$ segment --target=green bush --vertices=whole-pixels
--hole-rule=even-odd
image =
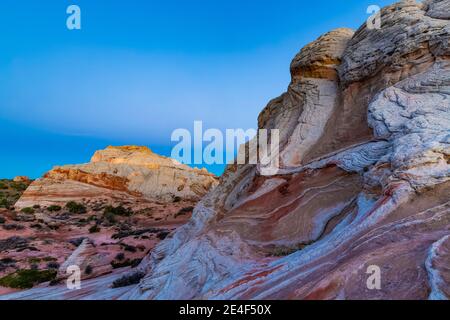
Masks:
[[[47,268],[50,269],[56,269],[56,270],[61,266],[56,262],[51,262],[47,263]]]
[[[117,254],[115,258],[115,259],[119,261],[123,261],[125,258],[125,257],[124,253],[121,252]]]
[[[28,185],[22,182],[12,182],[11,185],[11,187],[15,190],[19,192],[22,192],[26,190],[28,186]]]
[[[53,280],[57,274],[57,270],[41,270],[26,269],[22,270],[19,270],[15,272],[4,277],[0,278],[0,285],[6,287],[20,289],[27,289],[31,288],[35,285],[45,282]]]
[[[104,217],[109,223],[113,224],[117,222],[115,215],[111,212],[106,212],[104,213]]]
[[[96,225],[93,226],[88,229],[89,233],[96,233],[100,232],[100,228]]]
[[[131,216],[133,212],[129,209],[127,209],[122,206],[115,207],[111,206],[107,206],[104,211],[104,214],[111,214],[121,216]]]
[[[56,205],[51,205],[53,206],[50,206],[46,209],[51,212],[56,212],[61,210],[62,208],[60,206]]]
[[[115,288],[124,287],[135,284],[138,284],[141,279],[145,276],[145,273],[138,271],[135,272],[127,275],[125,275],[118,279],[113,282],[112,287]]]
[[[178,213],[175,214],[175,218],[177,218],[179,216],[185,215],[189,213],[193,213],[192,212],[194,209],[194,207],[190,206],[189,207],[185,207],[179,210]]]
[[[133,268],[138,266],[142,260],[142,259],[137,258],[132,260],[128,259],[124,260],[126,261],[119,262],[113,261],[112,260],[111,265],[114,269],[126,267],[130,266],[133,267]]]
[[[35,212],[33,208],[29,207],[24,207],[26,208],[21,209],[21,212],[28,214],[34,214],[34,212]]]
[[[93,270],[93,267],[91,265],[87,265],[85,269],[85,274],[88,275],[92,274]]]
[[[66,208],[68,209],[70,213],[77,214],[83,214],[87,212],[86,207],[82,204],[72,201],[71,201],[66,204]]]
[[[2,182],[0,182],[0,190],[4,190],[8,189],[8,186]]]
[[[10,204],[8,200],[9,199],[4,198],[0,200],[0,208],[9,208]]]

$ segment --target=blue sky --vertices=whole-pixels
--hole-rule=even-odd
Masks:
[[[395,1],[337,0],[296,1],[286,0],[194,0],[188,1],[154,0],[52,0],[45,1],[1,0],[0,5],[0,27],[2,31],[0,55],[0,134],[3,140],[0,162],[0,177],[23,175],[38,177],[55,165],[88,161],[93,151],[111,144],[139,144],[148,145],[158,152],[169,155],[171,147],[170,134],[176,128],[192,129],[194,120],[203,120],[205,128],[255,128],[258,113],[268,101],[282,93],[289,83],[289,65],[292,58],[304,45],[333,28],[342,27],[358,28],[367,18],[366,9],[371,4],[382,6]],[[66,27],[66,8],[73,3],[81,7],[83,29],[70,31]],[[219,166],[210,168],[218,174],[223,168]]]

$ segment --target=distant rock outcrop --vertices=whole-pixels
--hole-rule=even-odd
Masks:
[[[106,198],[118,201],[125,201],[130,198],[141,198],[147,200],[169,202],[178,199],[197,201],[217,184],[217,178],[205,170],[196,169],[180,164],[173,160],[156,154],[146,147],[128,146],[114,147],[110,146],[104,150],[97,151],[93,156],[90,163],[78,165],[68,165],[56,167],[44,175],[44,177],[33,182],[15,205],[19,209],[36,205],[52,205],[65,204],[70,201],[79,201],[83,199]]]

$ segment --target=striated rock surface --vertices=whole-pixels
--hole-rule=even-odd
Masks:
[[[197,201],[212,188],[217,184],[217,178],[205,170],[194,169],[170,159],[156,154],[146,147],[129,146],[115,147],[110,146],[104,150],[97,151],[93,156],[90,163],[78,165],[67,165],[54,168],[43,176],[44,177],[33,182],[16,204],[16,208],[30,207],[36,204],[43,205],[50,205],[65,204],[69,201],[77,201],[85,199],[107,198],[112,202],[124,201],[129,198],[140,198],[151,201],[157,201],[170,202],[178,198],[186,200]]]
[[[143,259],[138,269],[146,274],[139,284],[123,290],[109,288],[110,278],[100,278],[92,283],[92,290],[83,290],[82,296],[64,291],[58,296],[44,288],[5,297],[12,298],[195,299],[449,299],[450,191],[450,25],[448,0],[429,0],[422,3],[404,1],[382,9],[382,29],[368,30],[365,25],[354,33],[347,29],[334,30],[305,47],[294,59],[291,65],[292,80],[286,93],[271,101],[259,116],[259,128],[280,129],[280,147],[281,167],[276,176],[262,176],[257,165],[229,166],[217,186],[198,203],[189,222],[159,244]],[[381,288],[371,288],[367,284],[372,266],[380,269]]]
[[[446,16],[449,1],[428,1],[423,4],[405,1],[382,9],[382,30],[369,30],[364,26],[354,33],[346,29],[334,30],[305,47],[294,59],[291,65],[292,81],[286,93],[269,103],[259,117],[260,128],[280,128],[281,170],[277,176],[262,177],[257,166],[230,167],[217,188],[203,199],[196,208],[189,224],[179,229],[170,240],[162,242],[141,265],[148,275],[122,298],[167,299],[215,298],[236,299],[410,299],[448,298],[447,248],[450,223],[450,82],[449,21]],[[372,291],[367,287],[368,269],[373,264],[381,269],[381,289]]]

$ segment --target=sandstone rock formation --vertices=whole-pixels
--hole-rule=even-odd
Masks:
[[[140,284],[121,298],[168,299],[214,298],[237,299],[378,299],[402,298],[411,299],[448,298],[449,278],[448,264],[450,215],[450,22],[450,0],[419,3],[406,1],[382,9],[382,30],[368,30],[365,25],[354,33],[347,29],[334,30],[305,47],[294,59],[291,65],[292,81],[286,93],[270,102],[259,117],[259,127],[281,129],[281,170],[277,176],[264,177],[259,174],[259,167],[250,165],[230,167],[222,178],[221,184],[198,204],[189,224],[179,229],[172,239],[162,242],[140,266],[148,273]],[[373,264],[381,269],[381,290],[371,290],[366,286],[367,268]]]
[[[108,287],[109,277],[89,282],[93,289],[83,292],[82,298],[154,299],[449,299],[450,275],[448,266],[450,253],[450,0],[427,0],[422,3],[404,1],[382,9],[382,29],[368,30],[365,25],[354,33],[347,29],[335,29],[308,45],[295,57],[291,65],[292,80],[286,93],[271,101],[259,117],[259,128],[280,129],[281,168],[276,176],[262,176],[257,165],[230,166],[221,178],[220,184],[203,198],[196,207],[191,220],[150,252],[137,268],[146,274],[139,284],[118,290]],[[45,289],[12,295],[6,298],[81,298],[60,288],[60,296]],[[379,267],[381,274],[381,288],[375,289],[367,287],[369,266]]]
[[[197,201],[213,187],[217,184],[217,178],[206,171],[193,168],[177,163],[173,160],[156,154],[146,147],[127,146],[115,147],[110,146],[104,150],[97,151],[93,156],[90,163],[78,165],[67,165],[53,168],[50,172],[46,173],[44,177],[33,182],[15,205],[19,209],[32,206],[37,204],[46,206],[51,205],[64,205],[70,201],[79,201],[83,199],[97,199],[106,198],[113,202],[118,202],[136,198],[144,200],[170,202],[176,199]]]

